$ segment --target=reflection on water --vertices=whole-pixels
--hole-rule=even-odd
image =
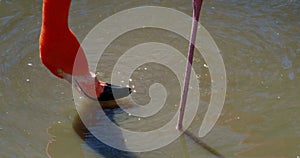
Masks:
[[[108,158],[120,157],[129,158],[135,158],[136,156],[132,153],[118,150],[107,145],[98,140],[95,136],[93,136],[85,126],[81,120],[78,114],[74,118],[73,122],[68,121],[66,122],[61,122],[53,125],[48,131],[48,133],[54,136],[54,141],[49,142],[47,149],[47,153],[49,157],[84,157],[90,154],[95,153],[92,155],[98,156],[102,156]],[[110,110],[105,112],[113,121],[113,112],[114,111]],[[79,141],[78,136],[79,136],[83,141]],[[93,150],[87,150],[86,148],[91,149]],[[72,123],[72,128],[71,126]]]
[[[228,83],[226,102],[219,121],[212,131],[202,140],[227,157],[260,157],[264,158],[295,157],[300,154],[299,98],[300,90],[300,64],[299,60],[300,46],[300,32],[299,28],[300,2],[296,0],[250,1],[240,1],[206,0],[203,6],[201,22],[213,36],[222,53],[227,71]],[[38,51],[38,40],[41,22],[41,0],[18,1],[14,0],[0,0],[0,135],[1,139],[0,148],[0,157],[47,157],[47,153],[53,157],[113,157],[113,155],[121,155],[129,157],[192,157],[214,157],[212,154],[184,135],[168,146],[151,152],[143,153],[128,153],[114,150],[97,141],[81,126],[76,113],[70,86],[65,82],[50,75],[40,61]],[[114,119],[121,127],[132,128],[137,126],[144,130],[159,127],[171,118],[179,103],[179,87],[175,86],[178,82],[170,71],[158,65],[146,64],[134,73],[131,84],[135,86],[136,93],[131,96],[139,103],[143,104],[149,102],[148,88],[154,80],[165,85],[169,96],[166,105],[158,115],[148,120],[127,119],[128,115],[118,110],[114,111]],[[85,36],[97,23],[116,12],[133,7],[148,5],[155,5],[173,8],[191,15],[192,9],[190,1],[182,1],[134,0],[125,2],[105,0],[73,0],[70,17],[70,25],[81,41]],[[100,78],[109,82],[111,68],[121,53],[129,47],[140,42],[154,41],[167,43],[186,54],[187,42],[177,35],[162,30],[147,29],[134,31],[119,38],[108,48],[102,59],[108,59],[100,62],[98,69]],[[197,133],[210,99],[210,80],[209,71],[204,65],[205,63],[198,52],[195,59],[195,67],[200,80],[201,94],[201,99],[205,104],[201,105],[198,114],[189,129],[193,133]]]

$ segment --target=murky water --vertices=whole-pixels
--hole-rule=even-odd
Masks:
[[[225,105],[217,124],[209,134],[202,140],[207,144],[227,157],[295,158],[300,155],[300,120],[299,116],[300,90],[300,42],[300,1],[296,0],[250,1],[240,1],[236,0],[226,1],[220,0],[214,1],[210,0],[204,2],[201,18],[202,23],[211,34],[220,48],[225,63],[228,80],[228,85]],[[56,158],[109,157],[215,157],[201,146],[194,142],[189,136],[185,135],[169,145],[160,149],[149,152],[137,153],[124,152],[113,149],[98,141],[90,134],[86,130],[78,118],[72,96],[71,86],[64,81],[57,79],[46,70],[39,60],[38,40],[41,23],[42,0],[0,0],[0,38],[1,42],[0,53],[0,157],[6,158],[15,157],[52,157]],[[120,110],[111,110],[106,112],[121,126],[129,129],[137,128],[142,131],[159,127],[171,119],[176,111],[180,96],[180,87],[172,72],[165,67],[150,63],[141,66],[133,75],[131,85],[135,86],[136,93],[131,96],[139,103],[144,104],[149,103],[148,89],[152,82],[162,83],[168,91],[168,96],[165,107],[154,117],[147,120],[130,117]],[[192,9],[190,1],[171,0],[167,1],[151,0],[112,1],[106,0],[73,0],[70,15],[70,26],[81,41],[95,25],[109,16],[122,10],[134,7],[152,5],[170,7],[191,15]],[[189,43],[177,35],[163,30],[151,29],[142,29],[125,34],[113,42],[98,65],[99,75],[104,81],[109,81],[110,73],[115,62],[122,52],[136,44],[149,41],[163,42],[171,45],[185,54]],[[209,71],[204,66],[204,61],[198,53],[194,62],[196,70],[200,75],[201,99],[205,104],[200,107],[198,115],[189,130],[196,134],[210,99],[210,80]]]

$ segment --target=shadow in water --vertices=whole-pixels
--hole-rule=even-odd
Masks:
[[[187,130],[183,132],[185,133],[184,134],[187,136],[197,144],[202,147],[209,152],[219,158],[225,158],[225,156],[220,153],[215,149],[210,146],[204,142],[198,137],[196,136],[191,132]]]
[[[77,113],[76,116],[74,118],[73,124],[73,128],[78,135],[85,141],[88,146],[96,152],[103,156],[107,158],[114,158],[118,157],[127,158],[137,158],[137,156],[133,154],[135,153],[120,150],[116,149],[105,144],[96,138],[86,127],[80,118],[80,117]],[[114,121],[115,109],[110,109],[108,110],[104,110],[105,114],[109,117],[112,122],[116,123],[115,119]],[[121,131],[119,134],[122,135]],[[115,131],[114,134],[116,134]],[[113,137],[113,136],[114,135],[110,136]]]

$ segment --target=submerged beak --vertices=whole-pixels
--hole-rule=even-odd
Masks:
[[[119,86],[106,83],[99,81],[94,75],[88,76],[73,76],[68,74],[64,74],[64,79],[71,83],[74,82],[76,89],[89,99],[96,101],[105,101],[114,100],[126,97],[132,93],[132,89],[128,87]]]
[[[113,100],[126,97],[130,94],[132,93],[132,92],[131,88],[128,87],[124,87],[110,84],[106,84],[106,86],[104,88],[103,92],[100,96],[99,98],[98,96],[98,101],[104,101]]]

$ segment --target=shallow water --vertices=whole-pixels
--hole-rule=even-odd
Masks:
[[[228,85],[225,105],[217,124],[209,134],[202,140],[226,157],[295,158],[300,155],[300,128],[299,124],[300,66],[299,58],[300,52],[300,1],[295,0],[253,1],[239,1],[235,0],[227,1],[220,0],[214,1],[204,1],[201,17],[201,23],[208,30],[215,40],[222,54],[226,69]],[[78,118],[73,100],[71,87],[67,82],[57,79],[46,70],[39,60],[38,40],[41,23],[42,0],[0,0],[0,38],[1,42],[0,53],[0,158],[23,157],[27,158],[38,157],[73,158],[92,157],[204,157],[215,157],[202,147],[198,145],[186,135],[167,146],[150,152],[137,153],[123,152],[111,148],[96,140],[91,134],[87,133]],[[166,105],[156,116],[148,119],[141,119],[130,117],[120,110],[107,111],[108,115],[112,117],[120,126],[143,131],[159,127],[168,121],[176,111],[180,96],[180,87],[172,72],[159,65],[149,63],[142,66],[132,76],[133,80],[130,84],[135,86],[136,93],[131,96],[139,103],[144,104],[149,103],[148,88],[154,82],[160,82],[166,87],[168,94]],[[192,9],[190,1],[183,1],[171,0],[167,1],[151,0],[122,2],[118,1],[73,0],[70,15],[70,26],[81,41],[95,25],[109,16],[122,10],[134,7],[151,5],[169,7],[191,15]],[[99,75],[104,81],[109,81],[110,73],[115,62],[122,52],[136,44],[149,41],[163,42],[171,45],[185,54],[189,43],[177,35],[163,30],[151,29],[142,29],[125,34],[113,42],[111,46],[107,49],[98,67]],[[199,53],[195,55],[195,71],[200,74],[201,99],[204,103],[199,109],[197,119],[192,124],[189,130],[196,134],[210,99],[210,80],[209,71],[202,65],[206,64]]]

